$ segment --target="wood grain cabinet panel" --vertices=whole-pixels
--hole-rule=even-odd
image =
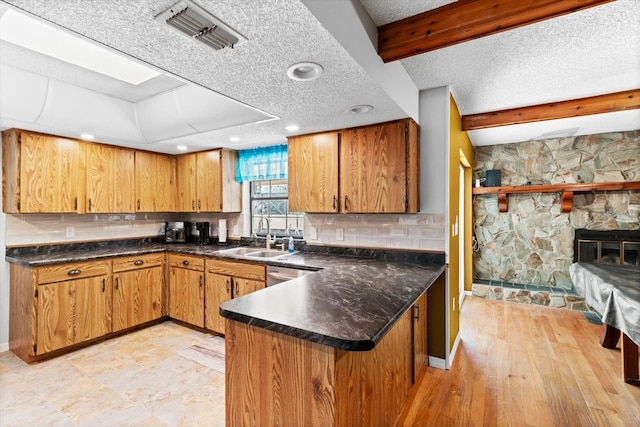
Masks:
[[[35,355],[41,355],[56,350],[103,336],[111,332],[111,284],[109,263],[105,262],[88,262],[75,264],[65,264],[53,267],[44,267],[36,270],[38,281],[35,295],[36,303],[36,321]],[[61,272],[66,271],[66,279],[62,280]]]
[[[427,291],[421,295],[421,297],[414,303],[413,310],[413,381],[415,385],[422,376],[428,364],[427,333]]]
[[[339,212],[338,169],[339,135],[338,131],[320,134],[291,137],[288,141],[288,167],[289,211],[312,212],[318,213],[322,212],[335,213]]]
[[[3,132],[3,187],[4,191],[3,210],[8,213],[83,213],[85,196],[85,157],[84,146],[81,141],[13,129]]]
[[[224,335],[224,319],[219,313],[219,306],[222,302],[266,288],[266,269],[264,265],[220,260],[206,260],[205,313],[205,328]]]
[[[92,213],[128,213],[135,212],[135,192],[134,151],[102,144],[87,144],[86,179],[87,196],[86,211]]]
[[[350,213],[402,213],[419,211],[419,128],[413,120],[406,119],[397,121],[326,133],[289,138],[289,203],[291,211]]]
[[[205,317],[204,310],[205,305],[204,292],[205,279],[204,270],[204,260],[200,258],[173,254],[169,254],[169,316],[175,319],[200,327],[204,327],[204,321]]]
[[[145,323],[162,317],[163,313],[162,307],[164,284],[164,254],[151,254],[114,259],[113,264],[113,305],[112,326],[113,332],[115,332]]]
[[[135,151],[135,176],[136,212],[172,212],[176,210],[175,183],[176,158],[172,156],[149,152]]]
[[[182,155],[177,157],[177,181],[178,185],[177,200],[177,210],[181,212],[241,212],[241,186],[235,179],[235,170],[237,159],[237,153],[230,150],[214,150]]]

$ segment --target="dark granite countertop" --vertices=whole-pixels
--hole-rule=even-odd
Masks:
[[[9,262],[31,267],[167,251],[223,259],[248,260],[269,265],[295,267],[317,271],[302,277],[267,288],[221,304],[220,312],[224,317],[340,349],[358,351],[371,350],[416,300],[444,271],[444,255],[413,252],[307,247],[293,254],[267,259],[241,257],[225,254],[221,250],[239,246],[239,242],[226,246],[185,244],[170,245],[153,241],[136,244],[73,245],[69,251],[44,247],[30,250],[10,249],[5,259]]]

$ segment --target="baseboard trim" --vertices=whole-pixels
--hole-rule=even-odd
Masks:
[[[1,344],[0,345],[0,352],[4,352],[9,351],[9,344],[7,343],[3,343]]]
[[[432,356],[429,356],[429,367],[432,367],[440,369],[447,369],[445,359],[440,358]]]
[[[452,365],[456,355],[460,341],[461,341],[460,337],[460,333],[458,333],[455,340],[449,356],[449,359],[447,361],[447,365],[446,369],[450,369],[451,365]]]
[[[472,291],[465,290],[464,292],[465,296],[470,296],[474,295],[472,293]]]

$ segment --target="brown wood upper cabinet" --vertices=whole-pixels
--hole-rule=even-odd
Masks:
[[[149,152],[139,151],[135,151],[135,174],[136,212],[171,212],[175,211],[176,204],[175,189],[175,181],[176,160],[173,156]]]
[[[85,147],[82,141],[12,129],[3,132],[3,211],[7,213],[83,213],[85,209]]]
[[[289,138],[289,203],[291,211],[337,213],[402,213],[419,211],[419,128],[412,119],[396,121],[344,130]]]
[[[134,150],[120,148],[101,144],[87,144],[86,155],[86,184],[87,192],[86,211],[90,213],[128,213],[135,212]]]
[[[235,179],[235,168],[237,160],[237,153],[229,150],[215,150],[182,155],[177,157],[177,211],[182,212],[241,212],[241,190],[240,185]]]

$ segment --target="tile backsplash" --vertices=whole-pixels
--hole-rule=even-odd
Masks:
[[[243,230],[242,214],[187,214],[165,213],[137,213],[133,214],[10,214],[6,216],[6,247],[18,246],[89,241],[151,237],[163,235],[165,221],[210,221],[216,228],[218,218],[227,218],[229,237],[241,237]],[[213,230],[217,236],[217,230]]]
[[[445,251],[445,216],[441,214],[351,214],[344,215],[329,214],[305,214],[305,239],[308,244],[315,244],[379,248],[393,248],[440,251]]]

